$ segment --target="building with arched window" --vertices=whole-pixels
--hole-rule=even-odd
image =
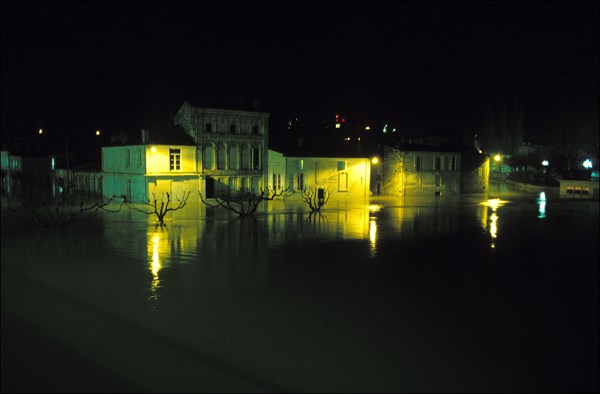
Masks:
[[[174,123],[181,126],[190,137],[195,141],[197,148],[197,157],[200,176],[200,188],[203,194],[209,198],[219,194],[253,189],[257,192],[267,186],[268,125],[269,113],[221,109],[199,108],[184,102],[175,116]]]

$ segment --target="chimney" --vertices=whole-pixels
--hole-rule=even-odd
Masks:
[[[147,143],[149,138],[149,134],[148,130],[144,129],[141,129],[141,136],[142,144],[146,144]]]
[[[303,140],[304,139],[300,138],[297,140],[298,146],[298,147],[302,148],[303,146]]]

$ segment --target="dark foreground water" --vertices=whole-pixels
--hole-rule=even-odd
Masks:
[[[228,212],[192,206],[170,215],[167,229],[157,229],[150,218],[133,211],[102,215],[55,230],[43,230],[2,217],[2,391],[341,391],[598,392],[599,228],[598,202],[564,201],[556,197],[494,189],[489,194],[425,200],[379,198],[349,206],[328,205],[321,216],[309,216],[304,205],[271,201],[253,219],[237,220]]]

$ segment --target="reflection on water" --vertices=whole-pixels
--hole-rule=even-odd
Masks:
[[[377,214],[381,209],[381,205],[374,204],[376,205],[369,205],[369,230],[370,252],[370,257],[377,257],[377,249],[376,245],[377,237]]]
[[[158,299],[158,291],[160,284],[160,279],[158,273],[162,267],[162,263],[160,259],[159,251],[160,245],[160,241],[163,231],[155,230],[154,234],[151,235],[151,241],[147,243],[151,251],[150,270],[152,274],[152,279],[150,287],[150,297],[147,299],[150,301],[154,301]]]
[[[538,210],[539,214],[537,218],[542,219],[546,217],[546,196],[545,192],[541,192],[537,200],[538,206]]]
[[[148,389],[139,391],[196,391],[205,384],[198,376],[212,376],[197,360],[280,383],[289,391],[317,391],[319,382],[326,382],[328,391],[440,391],[453,381],[452,391],[544,391],[572,389],[574,375],[584,384],[597,375],[598,204],[582,202],[552,202],[552,215],[542,221],[538,217],[546,214],[545,195],[517,193],[489,199],[482,195],[461,197],[460,201],[373,198],[370,204],[328,206],[319,214],[309,215],[305,206],[274,201],[257,212],[255,218],[241,220],[227,211],[192,207],[169,217],[166,228],[156,228],[147,216],[130,211],[102,215],[94,222],[79,222],[52,232],[35,232],[19,223],[2,227],[2,309],[24,316],[43,329],[56,322],[72,322],[86,328],[90,323],[110,334],[131,325],[135,342],[117,346],[109,334],[103,343],[82,329],[80,342],[63,342],[84,356]],[[229,387],[211,386],[216,391],[249,391],[250,386]],[[182,360],[156,368],[156,360]],[[165,386],[153,386],[155,381],[164,379]],[[407,384],[406,377],[422,377]],[[231,382],[230,378],[214,378],[219,382]]]
[[[493,198],[487,200],[480,203],[480,208],[478,211],[478,215],[482,224],[482,227],[489,232],[491,238],[490,243],[490,248],[495,248],[498,235],[498,219],[499,221],[498,209],[511,201],[502,200],[499,198]],[[489,210],[491,210],[491,214],[488,221],[488,216]]]

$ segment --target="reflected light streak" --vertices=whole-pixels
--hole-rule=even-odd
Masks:
[[[497,198],[492,198],[494,199],[489,199],[479,204],[491,208],[492,212],[489,218],[489,232],[491,239],[490,247],[495,249],[495,241],[498,236],[498,223],[499,217],[497,213],[496,213],[500,207],[504,206],[508,201]],[[488,221],[484,219],[486,226],[483,228],[487,229]]]
[[[541,192],[537,201],[539,206],[538,209],[539,214],[537,218],[542,219],[546,217],[546,197],[545,192]]]
[[[158,297],[157,291],[160,286],[160,279],[158,273],[162,267],[162,263],[159,257],[159,244],[160,238],[158,234],[154,234],[152,238],[152,258],[150,264],[150,270],[153,276],[150,289],[151,293],[150,300],[156,300]]]
[[[376,248],[377,232],[377,216],[374,214],[380,211],[382,206],[377,204],[368,206],[369,212],[369,231],[370,251],[371,257],[375,257],[377,252]]]

